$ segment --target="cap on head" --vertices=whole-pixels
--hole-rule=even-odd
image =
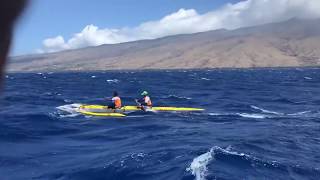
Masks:
[[[148,92],[146,91],[144,91],[140,94],[143,96],[149,95],[148,94]]]

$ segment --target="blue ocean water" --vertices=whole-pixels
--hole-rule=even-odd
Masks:
[[[133,72],[129,71],[117,72],[53,73],[8,74],[1,101],[0,118],[0,180],[52,179],[97,180],[103,179],[112,180],[190,180],[217,179],[222,180],[247,179],[320,179],[320,68],[297,68],[295,69],[268,69],[190,70]],[[72,111],[72,104],[107,104],[106,97],[110,97],[114,90],[119,91],[125,105],[134,105],[133,99],[143,90],[149,91],[155,106],[201,107],[207,111],[186,113],[170,112],[163,113],[157,112],[138,112],[130,113],[124,118],[100,117],[86,117]]]

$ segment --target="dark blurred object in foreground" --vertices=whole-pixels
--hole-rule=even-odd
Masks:
[[[28,0],[1,0],[0,3],[0,71],[1,79],[3,74],[5,64],[9,50],[14,26],[14,24],[17,18],[21,13],[26,5]]]

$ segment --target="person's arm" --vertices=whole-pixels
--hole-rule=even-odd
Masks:
[[[135,101],[138,105],[139,106],[145,106],[144,98],[140,98],[142,99],[135,99]]]
[[[138,103],[141,103],[145,100],[141,99],[136,99],[134,100]]]
[[[141,101],[141,105],[143,106],[147,106],[146,99],[147,98],[142,98]]]

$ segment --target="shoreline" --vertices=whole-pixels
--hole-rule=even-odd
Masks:
[[[182,69],[184,68],[178,68],[158,69],[116,69],[96,70],[68,70],[48,71],[40,71],[42,70],[36,71],[6,71],[5,74],[13,74],[17,73],[22,74],[46,73],[85,73],[89,72],[91,73],[112,72],[129,72],[127,71],[134,72],[157,72],[172,71],[176,72],[183,71],[209,71],[228,70],[230,71],[235,70],[233,71],[242,70],[279,70],[284,69],[282,70],[291,69],[320,69],[320,66],[289,66],[285,67],[233,67],[213,68],[188,68]]]

